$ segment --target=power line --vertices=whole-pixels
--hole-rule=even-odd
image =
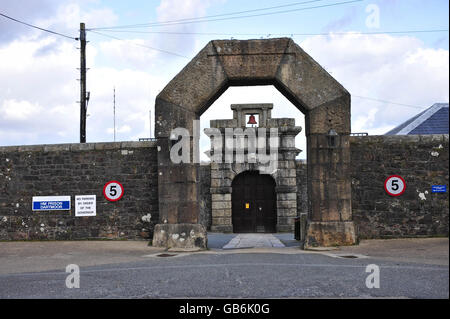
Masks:
[[[133,45],[149,49],[172,55],[184,58],[189,59],[189,57],[173,52],[165,50],[152,47],[136,43],[132,42],[130,43],[133,44]],[[102,36],[111,38],[116,40],[125,41],[131,41],[127,39],[124,39],[109,35],[98,32],[91,29],[92,30],[88,30],[88,31]]]
[[[143,27],[160,24],[177,22],[186,21],[197,20],[225,16],[234,15],[253,12],[269,10],[285,7],[294,6],[308,3],[324,1],[325,0],[314,0],[310,1],[306,1],[287,4],[283,5],[268,7],[256,9],[241,11],[227,13],[200,17],[186,18],[174,20],[169,20],[158,22],[153,22],[130,25],[117,26],[107,27],[92,28],[92,30],[108,29],[123,28],[128,28]]]
[[[342,35],[356,35],[360,34],[367,35],[394,34],[421,33],[446,32],[450,29],[429,29],[427,30],[414,30],[392,31],[361,32],[357,31],[338,32],[318,33],[269,33],[225,33],[203,32],[181,32],[159,31],[133,31],[125,30],[102,30],[102,32],[132,33],[139,34],[157,34],[190,35],[209,35],[240,36],[303,36],[319,36]]]
[[[25,22],[19,20],[11,17],[4,14],[0,13],[0,15],[6,18],[11,20],[25,25],[36,29],[50,33],[61,36],[71,39],[75,40],[79,40],[78,38],[69,36],[67,35],[50,30],[39,27]]]
[[[370,100],[382,103],[398,105],[403,106],[410,107],[418,109],[423,109],[427,107],[423,107],[415,105],[406,104],[394,102],[384,100],[368,97],[361,96],[352,94],[351,96],[353,97],[357,97],[358,98]]]
[[[263,13],[263,14],[234,17],[219,19],[183,22],[182,21],[192,19],[187,19],[173,20],[174,24],[180,24],[235,19],[259,16],[268,15],[312,9],[364,1],[365,0],[352,0],[354,1],[349,1],[324,5],[276,12]],[[122,41],[127,41],[126,39],[122,39],[117,37],[101,33],[93,30],[104,29],[104,31],[113,32],[153,33],[176,34],[214,35],[264,35],[262,34],[237,34],[215,33],[163,32],[128,31],[112,30],[106,30],[106,29],[119,28],[121,27],[110,27],[108,28],[101,28],[85,29],[88,31],[107,37]],[[0,15],[8,19],[39,30],[71,39],[75,40],[79,40],[79,38],[69,36],[61,33],[46,29],[24,22],[1,13]],[[380,34],[411,33],[434,32],[441,32],[450,31],[447,29],[438,29],[434,30],[410,30],[402,31],[368,32],[358,32],[355,34]],[[308,1],[267,8],[263,8],[219,15],[211,16],[208,17],[213,17],[231,15],[249,12],[261,11],[276,8],[291,6],[308,3],[321,1],[323,0],[316,0],[312,1]],[[414,105],[400,103],[356,95],[352,95],[353,97],[370,100],[382,103],[392,104],[420,109],[424,109],[425,107]],[[135,43],[131,43],[134,45],[153,50],[185,58],[189,58],[180,54],[148,46]],[[343,35],[352,34],[352,32],[337,32],[333,33],[288,33],[291,35],[329,35],[333,34]],[[270,34],[273,35],[288,35],[286,34]],[[154,26],[160,26],[159,24],[155,23]],[[204,19],[207,17],[197,18],[198,19]],[[122,26],[123,29],[128,26]]]
[[[415,30],[375,32],[341,32],[319,33],[296,33],[274,34],[243,33],[239,34],[231,33],[209,33],[187,32],[175,32],[153,31],[132,31],[110,30],[104,30],[101,32],[116,32],[139,33],[171,34],[184,35],[217,35],[240,36],[248,35],[255,36],[284,36],[288,35],[293,36],[319,36],[342,35],[356,35],[361,34],[368,35],[391,34],[411,33],[432,32],[444,32],[449,30],[447,29],[437,29],[433,30]],[[148,46],[132,42],[133,45],[153,50],[172,55],[189,59],[189,57],[173,52]],[[88,31],[99,35],[117,40],[124,41],[132,41],[128,39],[119,38],[115,36],[99,32],[92,29],[85,29]]]
[[[252,15],[248,15],[233,17],[214,19],[196,18],[199,20],[183,21],[162,23],[157,23],[141,24],[140,27],[150,27],[157,26],[155,27],[164,26],[184,24],[199,23],[205,22],[220,21],[238,19],[253,17],[264,16],[278,14],[287,13],[320,8],[329,7],[347,4],[364,1],[366,0],[350,0],[352,1],[347,1],[328,4],[317,6],[308,7],[296,9],[287,10],[272,12],[256,14]],[[114,28],[136,28],[136,25],[132,26],[112,27],[94,28],[89,30],[102,30]]]
[[[425,107],[414,105],[400,103],[384,100],[361,96],[352,94],[351,96],[357,98],[370,100],[382,103],[398,105],[403,106],[410,107],[418,109],[424,109]],[[172,52],[155,48],[147,46],[134,43],[131,44],[135,44],[134,45],[166,53],[189,59],[188,57]],[[101,33],[96,31],[90,30],[88,31],[107,37],[112,38],[117,40],[126,41],[126,39],[117,38],[117,37]],[[394,31],[397,32],[401,32],[399,31]],[[315,34],[318,35],[320,34]]]

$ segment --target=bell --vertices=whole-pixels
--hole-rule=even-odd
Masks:
[[[252,124],[256,125],[257,123],[255,119],[255,117],[252,113],[249,117],[249,120],[247,124],[251,124],[254,125]]]

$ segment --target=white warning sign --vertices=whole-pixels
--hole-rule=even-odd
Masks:
[[[96,195],[78,195],[76,196],[75,197],[75,216],[96,216]]]

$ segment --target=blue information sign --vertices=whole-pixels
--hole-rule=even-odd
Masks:
[[[70,202],[71,204],[70,196],[34,196],[32,199],[32,210],[35,211],[39,211],[60,210],[70,210]]]
[[[445,193],[446,191],[446,185],[432,185],[432,193]]]

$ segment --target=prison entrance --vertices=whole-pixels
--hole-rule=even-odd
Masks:
[[[276,232],[276,224],[277,220],[276,203],[275,182],[271,175],[261,174],[257,171],[248,171],[237,175],[232,184],[232,216],[233,232],[238,233],[272,233]]]
[[[273,85],[293,104],[305,114],[305,134],[307,138],[308,190],[308,220],[305,247],[352,245],[356,243],[356,233],[352,217],[350,160],[351,104],[350,93],[311,57],[291,39],[287,38],[254,40],[214,40],[209,42],[165,87],[157,96],[155,102],[155,134],[157,141],[159,222],[155,227],[153,241],[155,247],[191,248],[196,247],[205,249],[207,245],[207,230],[201,223],[201,203],[198,199],[201,191],[201,185],[196,178],[199,166],[195,160],[198,153],[197,143],[190,143],[189,149],[195,163],[171,161],[171,150],[173,143],[173,130],[177,128],[187,128],[191,137],[196,137],[196,121],[229,87],[238,86]],[[241,231],[270,230],[288,231],[294,226],[284,222],[296,211],[296,202],[291,208],[275,211],[273,190],[267,192],[273,196],[268,205],[269,198],[261,196],[258,188],[267,186],[267,177],[257,177],[251,182],[244,179],[242,187],[237,179],[236,191],[230,190],[228,180],[215,189],[215,194],[225,195],[212,208],[212,228]],[[286,198],[296,193],[296,186],[289,180],[276,176],[277,196]],[[182,232],[193,233],[185,239],[178,236]],[[278,149],[289,153],[291,148],[286,145]],[[231,205],[229,197],[230,192],[236,199]],[[321,174],[323,167],[327,167],[327,174]],[[281,199],[277,205],[284,207]],[[263,202],[258,204],[258,198],[262,198]],[[275,225],[275,214],[279,215]]]

